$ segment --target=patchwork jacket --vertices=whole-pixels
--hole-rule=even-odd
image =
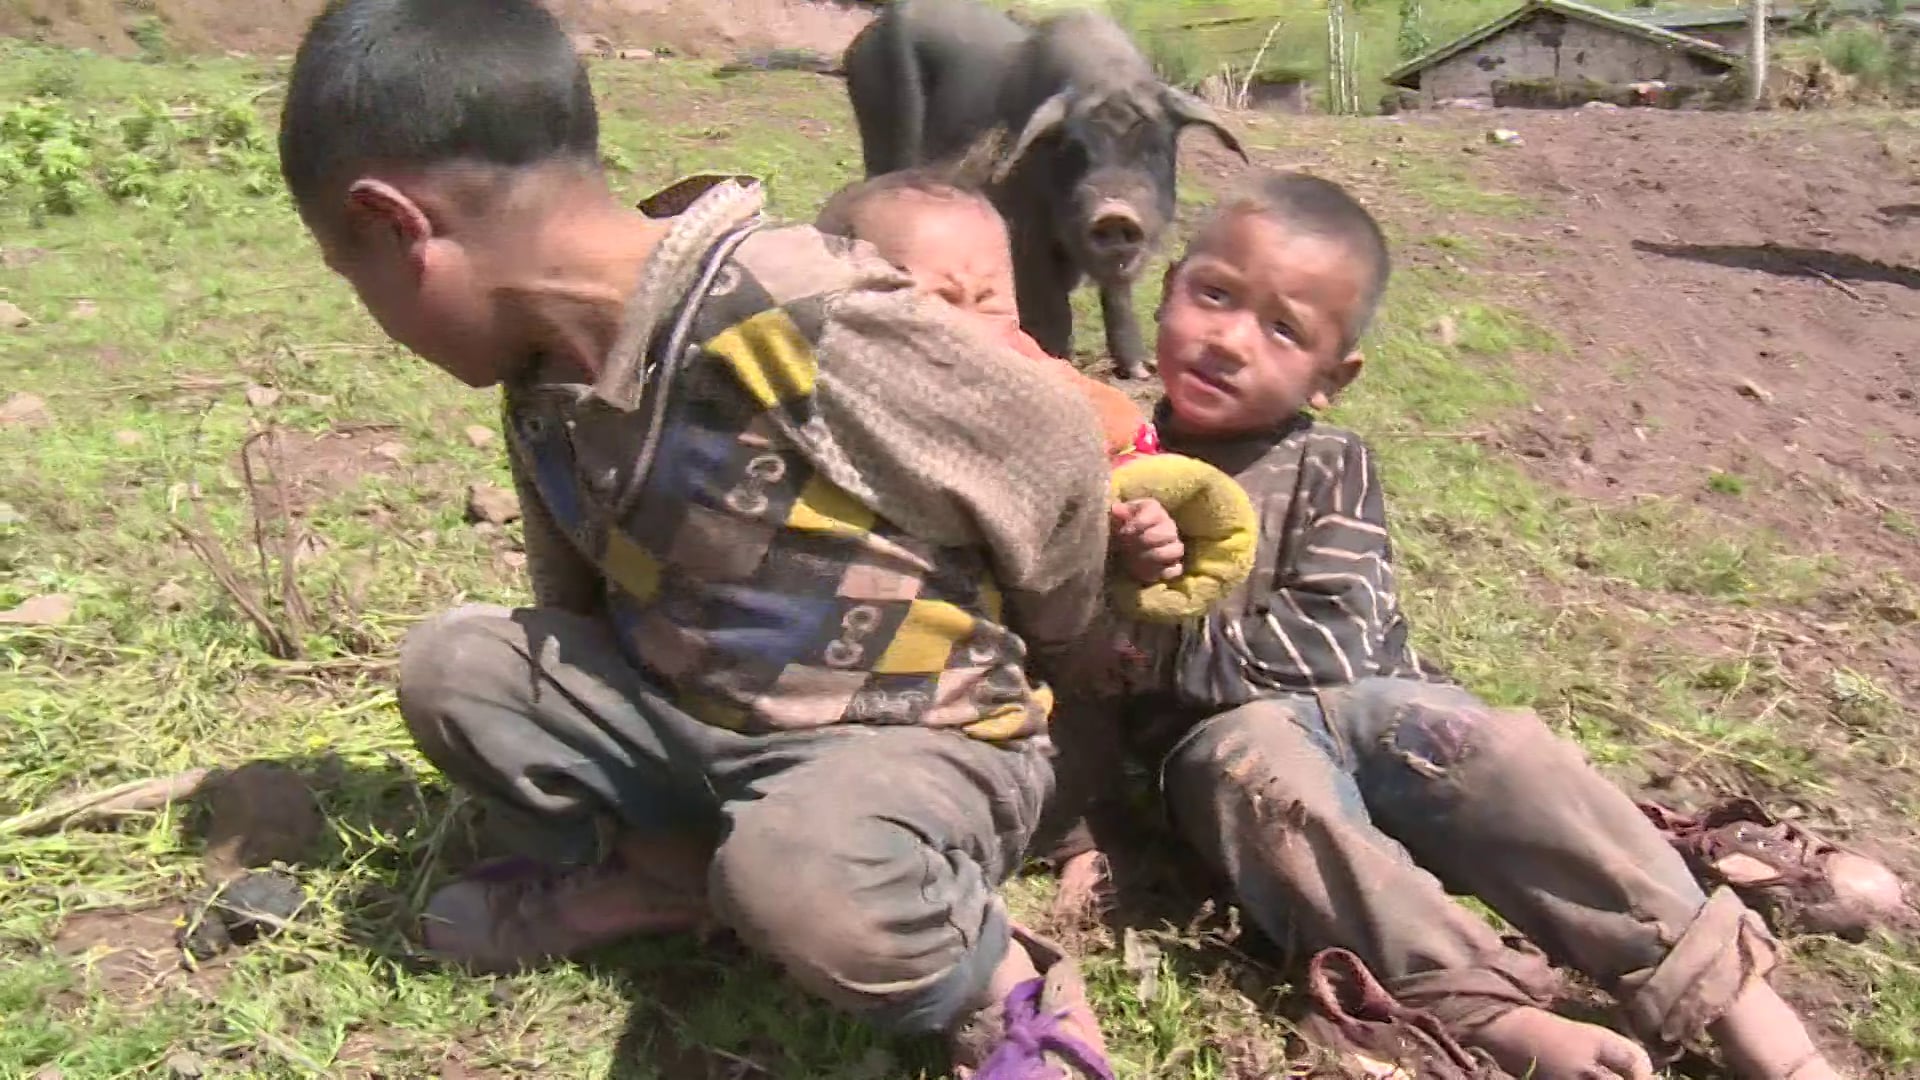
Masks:
[[[537,602],[607,617],[633,661],[694,716],[729,729],[758,734],[846,723],[946,725],[994,742],[1043,732],[1053,697],[1035,667],[1066,653],[1087,628],[1101,598],[1107,545],[1107,464],[1090,407],[1073,390],[951,316],[867,246],[761,220],[759,187],[721,181],[680,213],[647,265],[603,374],[593,386],[529,378],[506,389],[504,415]]]

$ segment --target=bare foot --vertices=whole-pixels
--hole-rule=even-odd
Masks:
[[[1108,870],[1105,857],[1099,851],[1087,851],[1070,857],[1061,864],[1059,871],[1059,887],[1051,907],[1051,913],[1056,923],[1064,925],[1077,925],[1091,921],[1100,905],[1102,891],[1108,880]]]
[[[1756,1080],[1842,1080],[1842,1075],[1818,1052],[1798,1015],[1767,983],[1755,981],[1708,1030],[1741,1077]]]
[[[1486,1051],[1507,1073],[1530,1080],[1654,1080],[1651,1062],[1645,1051],[1630,1039],[1603,1027],[1574,1021],[1537,1008],[1521,1007],[1504,1014],[1483,1027],[1462,1036],[1461,1041]]]

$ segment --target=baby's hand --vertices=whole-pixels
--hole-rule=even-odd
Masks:
[[[1116,553],[1127,573],[1143,586],[1179,577],[1183,570],[1184,546],[1171,516],[1157,500],[1146,498],[1111,505],[1110,524]]]

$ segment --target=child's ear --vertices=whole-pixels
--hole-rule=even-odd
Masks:
[[[1358,349],[1354,349],[1328,369],[1308,403],[1316,410],[1326,410],[1332,403],[1360,374],[1365,362],[1364,354]]]
[[[426,210],[415,200],[391,184],[377,179],[364,178],[352,184],[347,193],[347,224],[350,234],[361,244],[386,242],[392,244],[416,271],[424,268],[427,244],[434,236],[434,224]]]

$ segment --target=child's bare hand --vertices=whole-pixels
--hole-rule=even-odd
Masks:
[[[1117,556],[1127,574],[1143,585],[1179,577],[1183,570],[1184,546],[1172,518],[1163,506],[1155,499],[1139,499],[1113,505],[1111,509],[1111,528]]]

